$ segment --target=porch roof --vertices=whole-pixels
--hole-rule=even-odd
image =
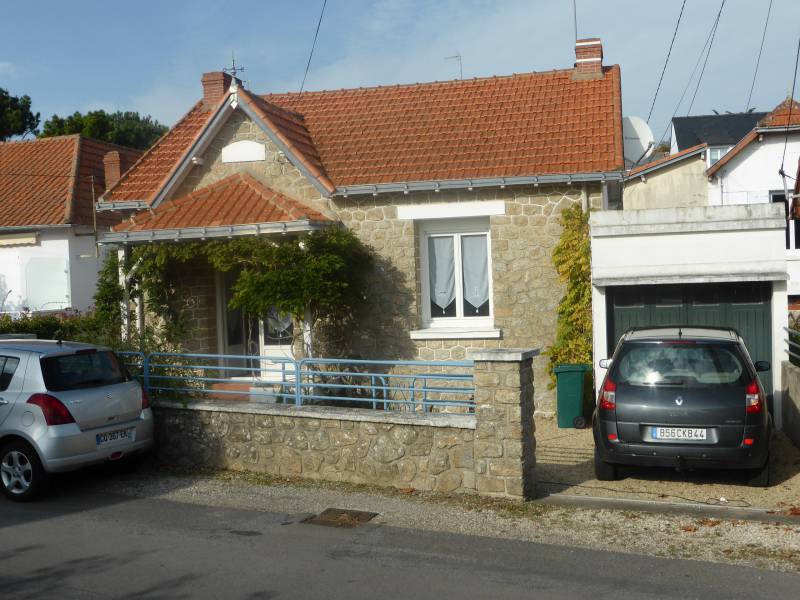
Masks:
[[[212,237],[228,237],[276,232],[302,231],[320,228],[332,222],[330,218],[317,211],[266,186],[247,173],[236,173],[184,197],[166,202],[154,209],[141,212],[124,221],[102,236],[102,242],[143,242],[155,240],[182,239],[202,239]]]

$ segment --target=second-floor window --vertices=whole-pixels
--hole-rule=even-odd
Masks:
[[[721,159],[733,146],[713,146],[708,149],[709,162],[709,166],[713,165]]]

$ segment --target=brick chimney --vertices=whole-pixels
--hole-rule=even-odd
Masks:
[[[233,80],[232,75],[222,72],[211,72],[203,74],[201,79],[203,90],[203,104],[205,109],[209,110],[216,106],[220,100],[228,91]],[[243,83],[236,77],[237,85],[241,87]]]
[[[119,151],[109,151],[104,155],[103,160],[104,171],[105,189],[108,190],[119,181],[122,173],[121,156]]]
[[[575,46],[575,53],[576,57],[575,68],[573,79],[598,79],[602,77],[602,66],[603,52],[601,40],[598,38],[577,39]]]

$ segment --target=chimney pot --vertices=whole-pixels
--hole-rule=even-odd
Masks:
[[[576,59],[573,79],[597,79],[602,78],[603,73],[602,68],[603,52],[602,43],[599,38],[585,38],[576,40],[575,47],[575,55]]]
[[[105,190],[109,189],[118,182],[121,176],[121,156],[119,151],[109,151],[104,155],[103,160],[104,172]]]
[[[233,78],[230,74],[223,72],[209,72],[202,75],[201,81],[203,89],[203,105],[205,110],[209,110],[215,107],[230,88]],[[236,84],[241,88],[242,82],[236,77]]]

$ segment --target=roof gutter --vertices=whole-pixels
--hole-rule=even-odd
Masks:
[[[530,185],[536,186],[549,184],[623,181],[623,172],[619,171],[607,172],[506,177],[405,182],[378,184],[366,184],[337,187],[334,195],[345,197],[352,195],[391,193],[402,193],[406,194],[411,192],[453,190],[493,187],[498,187]]]
[[[281,234],[311,231],[323,229],[329,226],[333,223],[305,219],[295,221],[259,223],[254,224],[210,227],[197,227],[157,230],[107,232],[101,235],[99,242],[103,244],[131,244],[170,241],[176,242],[188,240],[199,240],[253,236],[269,234]]]
[[[9,233],[40,230],[47,229],[47,230],[68,229],[75,226],[72,224],[66,223],[64,224],[36,225],[8,226],[4,226],[0,227],[0,233]]]
[[[800,125],[792,125],[790,126],[783,126],[761,127],[756,127],[755,129],[756,133],[760,134],[769,133],[791,133],[800,132]]]

